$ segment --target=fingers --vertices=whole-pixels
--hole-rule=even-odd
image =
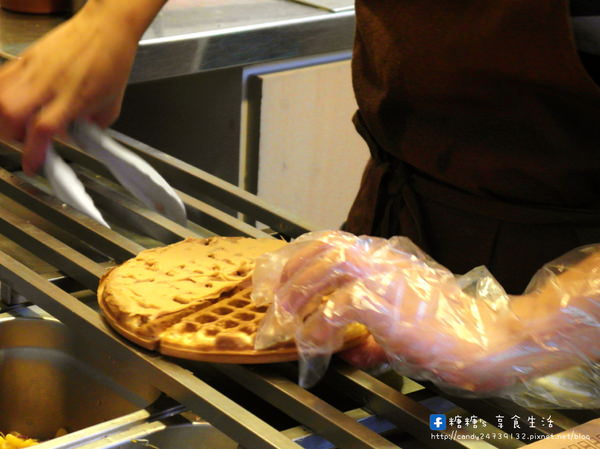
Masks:
[[[39,171],[45,160],[46,149],[50,143],[53,137],[64,132],[73,118],[73,110],[77,110],[76,105],[71,102],[63,100],[55,100],[39,111],[37,115],[32,119],[26,129],[22,161],[24,171],[27,175],[31,175]]]
[[[64,124],[69,118],[68,111],[55,96],[55,91],[45,83],[38,80],[33,80],[27,71],[27,58],[9,63],[3,67],[0,76],[0,136],[5,139],[24,143],[22,163],[25,174],[32,175],[40,168],[44,161],[46,149],[52,137],[64,128]]]
[[[25,137],[27,126],[31,118],[41,106],[50,99],[50,94],[43,94],[40,86],[35,83],[28,82],[26,77],[19,77],[7,81],[6,71],[10,75],[14,70],[15,64],[9,67],[3,67],[2,76],[0,79],[0,134],[4,139],[22,142]]]
[[[323,298],[337,289],[352,281],[354,277],[351,270],[346,269],[344,261],[340,262],[337,258],[328,257],[324,254],[317,258],[305,260],[303,266],[299,266],[276,291],[276,295],[281,302],[281,306],[289,312],[301,318],[307,315],[320,305]]]
[[[367,340],[356,346],[340,353],[339,356],[348,363],[359,368],[369,370],[380,366],[388,361],[386,354],[382,347],[376,342],[373,336],[369,336]]]
[[[299,247],[293,254],[283,268],[279,285],[275,293],[282,305],[289,313],[296,314],[301,318],[312,312],[321,302],[324,297],[358,279],[364,279],[370,276],[370,267],[367,254],[359,248],[354,246],[338,246],[316,240]]]
[[[302,244],[298,244],[293,254],[283,268],[280,281],[282,284],[286,282],[298,271],[306,266],[311,260],[320,258],[325,252],[331,250],[331,246],[326,243],[316,240]]]

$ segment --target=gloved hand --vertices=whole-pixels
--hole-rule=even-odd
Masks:
[[[496,393],[518,383],[572,366],[587,363],[599,357],[600,343],[594,343],[600,333],[600,273],[572,268],[559,276],[548,267],[538,276],[527,295],[509,297],[485,269],[479,268],[463,277],[457,277],[431,259],[406,238],[396,237],[389,240],[356,236],[339,231],[306,234],[278,252],[262,256],[257,262],[253,280],[255,301],[261,304],[273,302],[258,333],[256,346],[265,347],[284,339],[295,338],[304,361],[301,373],[301,384],[310,385],[320,377],[330,354],[340,347],[343,327],[354,320],[366,325],[393,365],[401,374],[432,381],[455,390],[480,394]],[[593,252],[595,258],[588,262],[589,267],[600,266],[598,252]],[[360,359],[355,350],[353,357]]]

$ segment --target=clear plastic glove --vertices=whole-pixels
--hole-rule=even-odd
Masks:
[[[262,256],[257,262],[253,281],[255,301],[260,304],[273,303],[258,333],[256,347],[267,347],[282,340],[295,338],[301,354],[300,382],[306,387],[315,383],[326,369],[330,355],[340,348],[344,325],[354,321],[366,325],[394,368],[403,375],[432,381],[441,387],[466,395],[495,395],[516,399],[525,397],[528,404],[573,405],[571,398],[562,401],[532,380],[576,366],[593,367],[600,353],[600,247],[588,247],[570,255],[570,270],[560,261],[548,265],[535,277],[526,295],[509,297],[485,268],[478,268],[459,278],[430,258],[406,238],[396,237],[389,240],[355,236],[338,230],[304,235],[280,251]],[[599,385],[590,379],[587,392],[596,391]]]
[[[137,48],[138,40],[164,2],[163,0],[104,0],[89,0],[79,13],[50,32],[29,47],[19,58],[3,64],[0,68],[0,137],[24,143],[23,152],[23,168],[27,174],[32,174],[40,169],[44,161],[46,149],[52,138],[65,133],[69,124],[76,118],[85,118],[103,127],[110,125],[118,116],[124,92]]]

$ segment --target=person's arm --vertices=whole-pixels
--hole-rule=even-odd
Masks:
[[[84,7],[74,16],[30,46],[22,55],[0,67],[0,138],[23,142],[23,167],[26,173],[31,174],[39,170],[44,161],[46,148],[53,137],[64,132],[71,121],[78,118],[86,118],[104,127],[108,126],[117,118],[139,40],[166,0],[88,0]]]
[[[489,334],[490,339],[485,351],[458,370],[443,379],[450,384],[469,385],[476,391],[493,390],[545,375],[552,374],[574,366],[584,365],[600,360],[600,273],[600,246],[592,246],[587,248],[583,258],[576,263],[557,267],[552,263],[546,265],[536,277],[539,281],[531,291],[523,295],[511,297],[508,305],[510,313],[497,323],[497,328]],[[469,360],[470,348],[464,345],[464,359]]]
[[[600,247],[591,247],[584,258],[569,266],[556,268],[556,274],[545,276],[545,281],[525,295],[515,296],[511,304],[513,312],[522,319],[529,321],[540,321],[549,317],[562,309],[575,307],[582,312],[588,313],[600,322],[600,263]]]
[[[257,265],[255,292],[258,298],[275,300],[273,316],[294,316],[293,325],[286,325],[292,336],[309,343],[306,347],[330,349],[331,337],[339,326],[354,321],[365,324],[389,356],[408,372],[470,391],[494,391],[528,379],[555,372],[597,357],[600,350],[600,249],[559,274],[547,275],[537,289],[525,295],[510,297],[501,294],[500,290],[486,300],[464,293],[448,270],[428,260],[408,245],[386,244],[384,239],[360,238],[334,231],[300,241],[299,246],[281,249],[283,260],[273,256],[273,262]],[[368,362],[381,361],[382,352],[370,341],[364,347],[352,350],[346,358],[362,367]],[[263,272],[271,282],[262,282]],[[282,274],[273,273],[278,268]]]

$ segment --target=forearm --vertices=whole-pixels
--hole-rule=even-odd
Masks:
[[[555,316],[562,311],[575,307],[590,314],[600,321],[598,314],[600,310],[600,245],[591,247],[586,251],[587,256],[570,267],[555,267],[556,274],[548,275],[543,283],[527,294],[514,297],[511,306],[514,313],[522,320],[526,322],[538,322]]]
[[[584,365],[590,361],[599,359],[600,350],[600,247],[588,247],[586,258],[568,266],[548,266],[537,288],[525,295],[512,297],[503,307],[491,309],[486,302],[463,295],[448,308],[449,314],[436,313],[434,322],[426,326],[396,328],[386,342],[393,352],[403,356],[415,365],[437,373],[444,382],[470,390],[487,391],[499,389],[521,381],[557,372],[573,366]],[[449,323],[461,323],[454,329]],[[443,295],[449,301],[451,296]]]
[[[525,295],[513,297],[509,306],[514,317],[507,316],[501,331],[496,333],[483,358],[467,365],[460,375],[460,379],[478,379],[480,383],[476,389],[483,389],[509,385],[517,381],[554,373],[573,366],[584,365],[590,361],[598,360],[600,353],[600,279],[600,246],[595,249],[591,246],[587,257],[568,267],[554,267],[553,274],[546,274],[545,281],[532,291]],[[490,382],[487,386],[485,380]]]

